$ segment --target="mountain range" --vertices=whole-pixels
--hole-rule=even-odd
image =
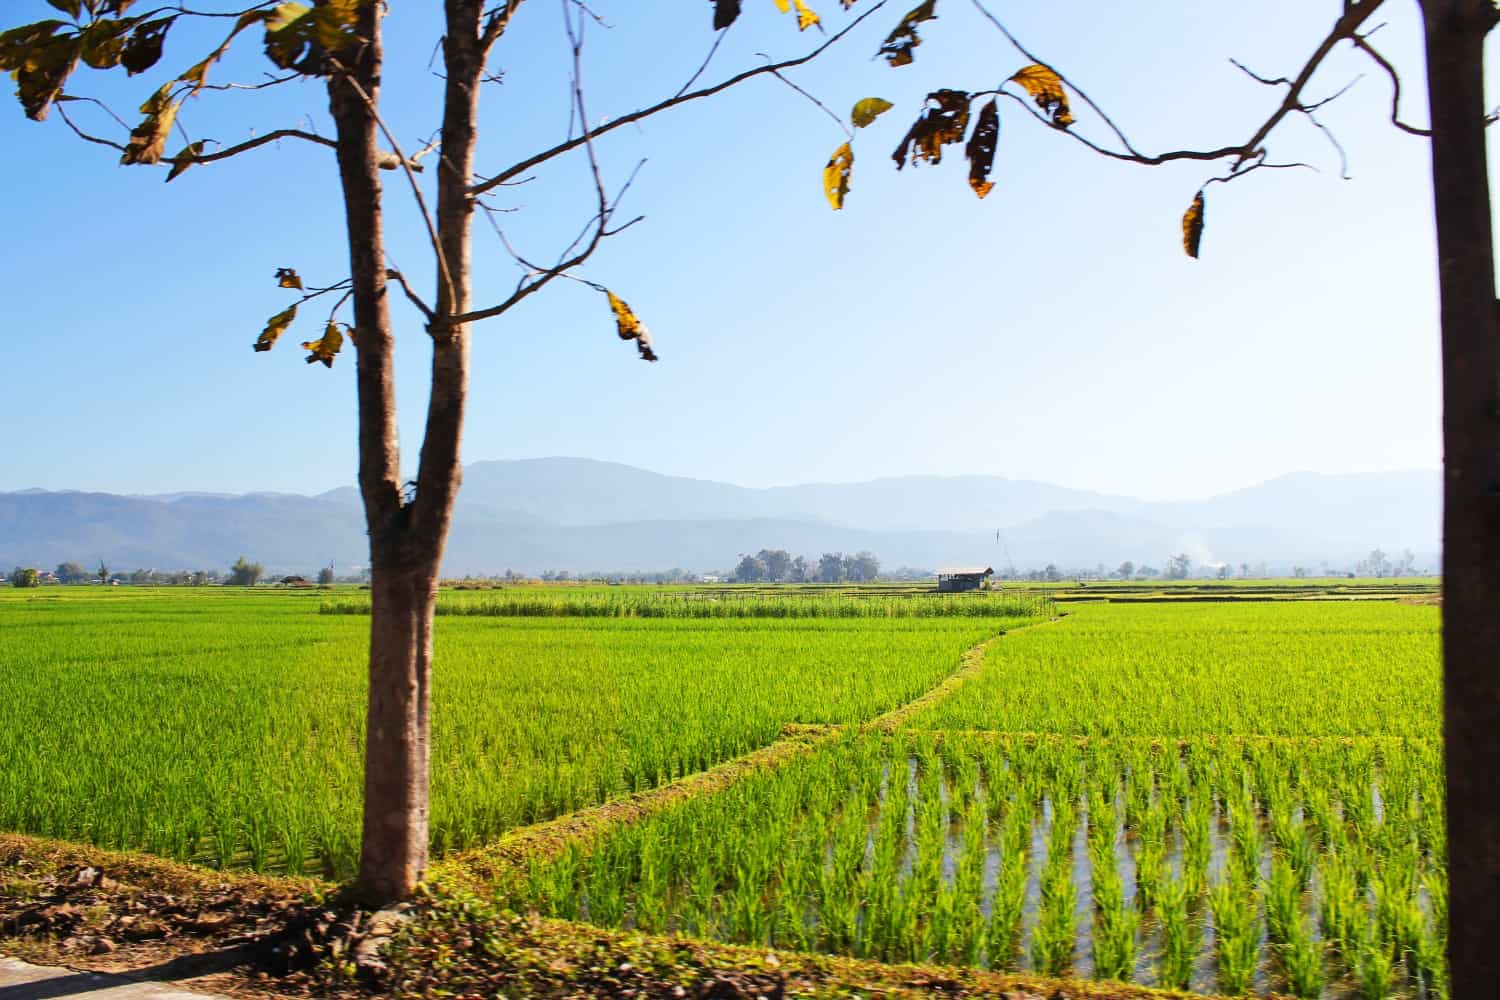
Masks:
[[[1200,565],[1266,562],[1272,568],[1345,569],[1379,546],[1388,553],[1411,549],[1418,567],[1436,568],[1440,548],[1441,476],[1435,469],[1359,474],[1295,473],[1202,501],[1148,501],[994,476],[908,476],[853,483],[756,488],[671,476],[613,463],[574,458],[479,462],[468,465],[444,564],[445,576],[551,570],[633,572],[679,568],[701,572],[732,568],[740,553],[775,547],[814,558],[825,551],[873,551],[886,567],[983,563],[994,566],[1086,568],[1129,560],[1161,567],[1171,553],[1186,552]],[[0,565],[54,566],[64,560],[163,570],[224,568],[242,554],[276,571],[309,571],[332,562],[341,574],[367,562],[360,497],[352,486],[317,495],[184,493],[146,495],[30,490],[0,494]]]

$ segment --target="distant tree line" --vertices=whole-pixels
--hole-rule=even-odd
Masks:
[[[8,580],[12,586],[22,588],[53,584],[73,585],[88,584],[112,584],[194,586],[222,585],[254,586],[264,578],[266,568],[241,556],[226,572],[215,570],[190,570],[160,571],[148,568],[120,571],[111,570],[102,560],[96,569],[90,570],[74,560],[58,564],[54,571],[40,570],[34,567],[16,567],[0,580]],[[329,586],[337,580],[332,566],[325,566],[316,573],[318,585]],[[283,582],[294,580],[306,582],[299,576],[283,578]]]
[[[732,575],[736,583],[820,583],[865,582],[876,579],[880,571],[880,560],[872,553],[865,551],[850,555],[838,552],[823,553],[815,565],[803,556],[793,556],[785,550],[763,549],[753,555],[742,555]]]

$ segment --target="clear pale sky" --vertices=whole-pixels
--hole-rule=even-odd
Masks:
[[[606,245],[584,272],[626,298],[651,328],[662,362],[646,366],[617,338],[602,295],[563,281],[475,333],[465,461],[573,454],[753,486],[921,473],[1002,475],[1153,498],[1206,496],[1302,468],[1336,473],[1440,464],[1437,307],[1428,146],[1390,127],[1390,82],[1360,53],[1340,48],[1313,81],[1312,98],[1364,78],[1319,114],[1348,152],[1350,181],[1325,136],[1295,115],[1272,136],[1273,159],[1310,161],[1321,170],[1264,171],[1209,190],[1202,260],[1181,253],[1178,220],[1201,182],[1227,166],[1142,167],[1105,160],[1004,103],[994,191],[981,203],[969,190],[960,146],[938,166],[895,170],[889,156],[929,89],[990,89],[1025,63],[965,0],[941,0],[913,65],[895,69],[870,57],[911,1],[899,0],[792,79],[842,114],[862,96],[886,96],[898,107],[856,137],[852,192],[842,213],[828,209],[820,170],[844,134],[820,109],[769,77],[599,140],[605,175],[614,187],[648,157],[623,210],[647,219]],[[6,249],[0,282],[9,322],[0,344],[7,417],[0,433],[0,489],[320,491],[355,480],[353,355],[329,371],[301,360],[320,320],[310,311],[269,356],[249,350],[265,319],[290,301],[271,279],[277,266],[295,266],[313,284],[348,273],[332,150],[293,141],[190,171],[168,187],[163,169],[116,166],[111,151],[79,142],[57,116],[31,124],[8,95],[0,115]],[[1231,67],[1231,55],[1267,76],[1294,75],[1338,13],[1339,3],[996,3],[991,6],[1034,52],[1076,80],[1145,150],[1242,142],[1282,96]],[[591,118],[614,117],[679,89],[713,42],[708,2],[594,0],[610,28],[589,27],[583,76]],[[569,128],[566,42],[556,0],[528,0],[492,61],[505,77],[484,93],[480,168],[489,173],[563,138]],[[439,82],[427,69],[438,32],[436,4],[394,0],[388,22],[385,111],[403,145],[419,148],[437,125]],[[539,170],[533,183],[497,192],[510,238],[535,256],[553,256],[588,219],[592,194],[579,155]],[[258,93],[207,94],[182,113],[192,136],[236,140],[289,124],[331,133],[322,86],[314,81]],[[745,11],[702,78],[706,81],[816,45],[768,0],[745,0]],[[183,30],[155,70],[135,79],[81,69],[68,87],[129,113],[165,76],[197,61],[210,33]],[[403,447],[415,464],[430,353],[416,312],[397,307]],[[1377,41],[1406,74],[1405,117],[1427,121],[1416,4],[1393,0]],[[432,256],[401,176],[386,173],[392,258],[431,288]],[[502,299],[519,274],[482,217],[475,228],[479,304]],[[252,32],[220,79],[251,80],[269,68]],[[54,14],[42,0],[6,0],[0,27]],[[811,1],[833,30],[874,2]],[[1105,139],[1101,124],[1080,107],[1076,128]],[[86,107],[78,116],[100,131],[120,128]]]

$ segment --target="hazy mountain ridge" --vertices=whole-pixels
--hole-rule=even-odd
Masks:
[[[1341,568],[1376,548],[1414,550],[1419,566],[1435,564],[1440,538],[1441,474],[1428,470],[1352,475],[1292,474],[1214,498],[1185,502],[1153,502],[992,476],[910,476],[847,484],[814,484],[757,489],[658,474],[613,463],[561,458],[477,463],[468,467],[443,570],[451,575],[552,569],[642,571],[672,568],[706,571],[731,567],[739,553],[777,547],[814,557],[824,551],[872,550],[887,567],[966,563],[1083,568],[1129,560],[1160,566],[1171,552],[1188,551],[1198,563],[1242,562]],[[351,569],[368,561],[358,491],[345,486],[318,495],[188,492],[143,496],[28,490],[0,494],[0,565],[54,566],[64,560],[169,570],[225,567],[242,553],[276,570],[307,571],[322,564]]]

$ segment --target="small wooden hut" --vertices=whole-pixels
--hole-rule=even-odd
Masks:
[[[991,567],[948,567],[937,570],[938,592],[960,592],[980,589],[986,579],[994,573]]]

